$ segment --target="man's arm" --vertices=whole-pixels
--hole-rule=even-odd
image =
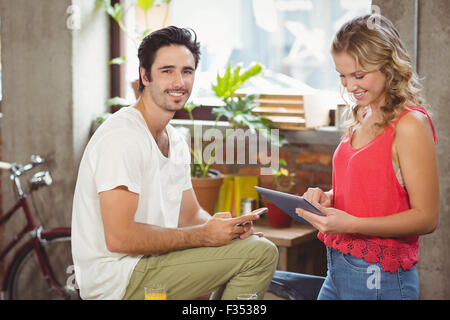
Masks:
[[[219,213],[208,219],[202,212],[196,214],[189,210],[183,213],[183,220],[187,220],[187,215],[193,214],[194,220],[202,224],[186,226],[178,228],[165,228],[134,221],[135,213],[138,205],[139,195],[129,191],[124,185],[114,189],[99,193],[100,204],[104,228],[106,245],[109,251],[131,254],[155,254],[196,247],[207,246],[219,246],[227,244],[244,232],[244,228],[236,225],[238,224],[258,219],[258,215],[247,215],[232,219],[230,213]],[[183,198],[188,199],[193,195],[185,192]],[[195,207],[195,203],[189,203]]]
[[[209,213],[202,209],[197,200],[194,190],[191,188],[183,192],[180,210],[179,222],[178,226],[183,227],[199,225],[207,222],[211,217]]]

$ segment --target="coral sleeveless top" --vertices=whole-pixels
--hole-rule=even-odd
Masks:
[[[410,209],[410,205],[407,191],[398,182],[392,163],[392,145],[396,126],[401,117],[413,109],[423,112],[428,118],[432,127],[435,143],[437,143],[434,126],[424,107],[411,106],[403,111],[395,122],[387,127],[369,143],[358,149],[353,148],[347,134],[340,143],[333,156],[333,172],[332,181],[334,200],[334,208],[341,210],[358,217],[377,217],[390,215]],[[323,234],[319,232],[318,237],[327,246],[353,256],[364,259],[371,263],[379,262],[383,270],[393,273],[401,267],[405,270],[412,268],[414,264],[418,262],[418,236],[410,236],[398,238],[383,238],[358,234]]]

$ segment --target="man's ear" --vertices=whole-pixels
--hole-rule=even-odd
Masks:
[[[147,72],[145,68],[141,67],[139,69],[141,79],[144,86],[148,86],[148,85],[150,82],[147,76]]]

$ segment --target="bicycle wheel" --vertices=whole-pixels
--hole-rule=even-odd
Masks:
[[[75,287],[74,274],[71,250],[71,237],[69,232],[47,234],[41,238],[47,240],[41,245],[46,253],[51,267],[58,283],[57,287],[64,291],[64,296],[55,289],[51,289],[44,278],[36,253],[31,242],[26,245],[16,257],[11,267],[6,280],[8,290],[6,294],[9,299],[14,300],[43,300],[66,299],[79,299],[78,291]]]

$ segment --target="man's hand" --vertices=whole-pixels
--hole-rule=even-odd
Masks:
[[[263,233],[261,232],[255,232],[254,230],[252,221],[249,222],[243,225],[244,231],[239,237],[240,239],[244,239],[252,235],[256,235],[259,237],[263,237]]]
[[[228,244],[234,239],[239,237],[243,239],[253,234],[253,227],[251,221],[259,219],[259,215],[255,214],[250,214],[234,218],[232,217],[230,213],[225,213],[217,213],[208,221],[203,226],[204,231],[203,235],[204,239],[203,240],[205,246],[220,246]],[[245,224],[239,227],[238,224]]]

